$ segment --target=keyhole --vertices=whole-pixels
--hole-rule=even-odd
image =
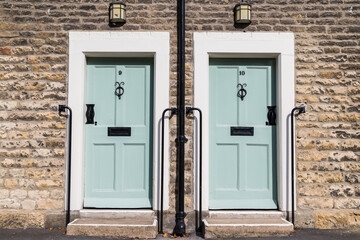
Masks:
[[[118,73],[120,75],[122,75],[122,71],[120,69]]]

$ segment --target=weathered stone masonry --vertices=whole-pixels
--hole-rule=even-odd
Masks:
[[[51,226],[63,219],[65,174],[65,140],[66,130],[65,119],[57,116],[57,105],[67,101],[68,31],[169,31],[171,37],[170,106],[176,106],[177,67],[176,62],[176,0],[127,0],[127,23],[119,28],[109,28],[107,18],[108,0],[64,0],[60,1],[24,0],[0,0],[0,227],[18,228]],[[211,31],[225,32],[236,31],[259,32],[294,32],[296,48],[296,103],[307,103],[308,113],[300,116],[297,122],[297,176],[298,226],[322,228],[360,228],[360,143],[359,139],[360,117],[360,6],[359,0],[251,0],[253,7],[253,23],[245,29],[236,29],[233,25],[232,8],[240,1],[226,0],[188,0],[186,4],[186,103],[191,106],[193,97],[193,55],[192,32]],[[187,120],[187,149],[185,170],[186,212],[193,212],[192,120]],[[171,119],[170,193],[171,214],[175,212],[176,150],[174,140],[176,136],[176,118]]]

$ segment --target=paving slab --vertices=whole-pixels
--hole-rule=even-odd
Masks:
[[[96,240],[114,240],[119,238],[92,237],[84,236],[71,236],[65,235],[65,230],[56,228],[52,230],[46,229],[0,229],[0,240],[11,240],[9,239],[18,240]],[[287,237],[278,237],[256,238],[239,238],[237,239],[260,240],[286,240],[284,239],[293,240],[360,240],[360,231],[338,230],[329,230],[307,229],[301,229]],[[188,240],[198,240],[203,239],[193,234],[189,236],[181,239]],[[173,238],[165,237],[165,238],[160,235],[158,235],[156,239],[175,239]]]

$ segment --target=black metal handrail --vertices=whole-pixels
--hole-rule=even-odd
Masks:
[[[68,157],[67,174],[67,196],[66,203],[67,201],[66,218],[66,227],[70,222],[70,200],[71,180],[71,155],[72,135],[72,110],[69,106],[65,105],[59,105],[58,108],[58,112],[60,116],[64,116],[61,113],[66,111],[67,108],[69,110],[68,119],[69,126],[68,135],[68,142],[67,147],[68,145],[67,153]]]
[[[292,223],[295,228],[295,172],[294,165],[295,167],[294,148],[294,115],[295,111],[299,111],[298,112],[295,116],[297,116],[301,114],[306,112],[306,108],[305,105],[301,105],[301,106],[293,108],[291,112],[291,176],[292,180],[291,181],[292,199],[291,204],[292,202]]]
[[[160,213],[158,217],[159,218],[160,216],[159,223],[159,227],[158,231],[161,233],[165,233],[163,231],[163,204],[164,178],[164,121],[166,112],[171,111],[171,113],[169,117],[170,120],[172,116],[177,113],[177,108],[167,108],[163,111],[161,121],[162,124],[161,129],[161,173],[161,182],[160,186],[161,190],[160,203]]]
[[[199,139],[199,209],[196,214],[196,231],[202,233],[202,111],[198,108],[190,107],[186,107],[186,114],[187,118],[191,118],[188,115],[193,113],[193,111],[197,111],[199,112],[200,120]]]

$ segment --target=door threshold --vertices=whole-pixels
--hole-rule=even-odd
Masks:
[[[242,218],[260,218],[258,219],[265,218],[284,218],[286,213],[278,210],[210,210],[209,213],[209,218],[235,218],[233,219]]]
[[[152,218],[156,215],[154,210],[148,209],[83,209],[79,211],[80,215],[80,218],[115,218],[119,219],[128,218]]]

